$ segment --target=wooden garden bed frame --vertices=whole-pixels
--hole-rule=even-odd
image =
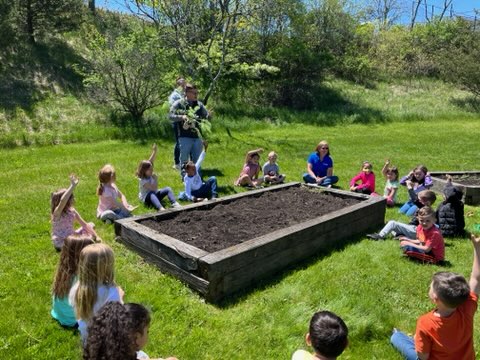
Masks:
[[[115,229],[118,240],[134,250],[147,260],[158,266],[161,271],[171,274],[187,284],[211,302],[217,302],[229,295],[252,286],[258,281],[280,272],[291,265],[313,256],[340,243],[346,243],[370,229],[383,226],[386,208],[386,201],[380,196],[373,197],[341,190],[321,188],[314,186],[297,183],[289,183],[220,198],[216,201],[205,202],[188,205],[178,209],[171,209],[157,213],[123,219],[115,222]],[[248,240],[240,244],[212,253],[204,251],[179,240],[158,232],[140,223],[145,219],[154,219],[158,221],[174,217],[177,212],[184,212],[199,208],[212,208],[220,203],[227,204],[244,197],[253,197],[268,191],[280,191],[285,188],[301,186],[315,188],[319,191],[363,200],[359,203],[319,217]]]

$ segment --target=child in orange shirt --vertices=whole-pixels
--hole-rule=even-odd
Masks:
[[[449,272],[438,272],[434,275],[430,286],[429,297],[437,308],[421,316],[418,320],[414,339],[395,329],[391,339],[392,345],[408,360],[412,359],[429,360],[441,359],[474,360],[475,356],[473,341],[473,325],[474,315],[477,309],[478,295],[480,291],[480,237],[472,234],[471,238],[474,249],[474,257],[469,284],[464,277],[458,274]]]

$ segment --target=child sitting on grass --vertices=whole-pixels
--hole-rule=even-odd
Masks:
[[[436,219],[435,212],[431,207],[425,206],[418,211],[418,216],[419,224],[416,229],[416,238],[411,238],[402,236],[398,239],[401,241],[400,245],[402,249],[408,256],[412,256],[408,253],[412,252],[414,258],[416,253],[424,254],[432,256],[434,262],[439,262],[444,260],[445,248],[444,240],[440,231],[435,225]]]
[[[95,315],[89,325],[88,332],[88,336],[84,350],[83,359],[88,360],[92,359],[127,360],[149,359],[148,355],[140,350],[148,343],[148,333],[151,319],[149,311],[142,304],[131,303],[123,304],[116,302],[109,302]],[[174,357],[170,357],[165,360],[178,360]]]
[[[285,175],[280,174],[279,167],[277,163],[277,154],[272,150],[268,155],[268,161],[263,165],[262,169],[265,183],[276,184],[283,183],[285,179]]]
[[[390,220],[382,229],[379,233],[366,234],[366,236],[371,239],[376,240],[384,240],[390,233],[394,236],[404,235],[409,238],[415,238],[416,234],[416,230],[419,223],[418,220],[418,210],[412,218],[409,224],[402,223],[394,220]],[[418,198],[415,204],[420,209],[426,206],[432,206],[436,200],[436,196],[434,192],[430,190],[424,190],[418,194]]]
[[[387,159],[382,169],[382,175],[386,178],[386,182],[384,190],[384,198],[386,198],[387,206],[392,207],[395,205],[399,184],[398,178],[399,174],[397,167],[390,167],[390,161]]]
[[[359,193],[370,195],[370,194],[375,193],[375,175],[373,172],[373,165],[367,161],[363,161],[360,173],[351,179],[350,184],[350,190],[354,192]],[[358,185],[357,182],[361,182]]]
[[[395,329],[391,338],[392,345],[408,360],[444,359],[467,360],[474,360],[475,356],[473,336],[474,316],[477,309],[478,296],[480,289],[480,237],[471,234],[474,251],[472,270],[469,282],[461,275],[450,272],[438,272],[433,276],[428,295],[435,305],[435,309],[423,315],[418,319],[414,338],[408,336],[402,332]]]
[[[116,175],[114,167],[108,163],[107,165],[103,166],[98,175],[99,185],[97,188],[97,194],[99,197],[99,202],[97,208],[97,217],[107,223],[112,223],[116,220],[126,218],[132,216],[131,212],[139,206],[133,206],[128,203],[126,198],[118,188],[115,183],[116,179]]]
[[[263,181],[262,178],[258,176],[260,172],[260,164],[259,166],[260,155],[264,149],[260,148],[247,152],[245,159],[245,163],[241,172],[238,178],[233,185],[238,186],[245,186],[255,188],[260,188]]]
[[[399,212],[407,215],[412,216],[418,208],[417,207],[414,202],[414,198],[411,194],[411,189],[416,194],[424,190],[428,190],[433,186],[433,182],[427,168],[423,165],[419,165],[412,170],[409,174],[405,176],[400,180],[400,184],[407,187],[409,190],[410,199],[399,209]]]
[[[51,194],[51,212],[52,234],[52,241],[54,246],[57,251],[61,250],[66,238],[72,235],[88,236],[93,240],[101,240],[94,230],[94,223],[86,223],[74,207],[74,197],[73,192],[79,181],[77,177],[70,175],[70,186],[66,189],[61,189]],[[74,230],[74,224],[76,220],[82,227],[76,230]]]
[[[342,319],[332,312],[326,311],[320,311],[315,313],[311,319],[308,332],[305,337],[306,344],[314,349],[314,355],[304,350],[297,350],[292,356],[292,360],[304,360],[327,359],[335,359],[342,354],[348,343],[348,328]]]
[[[458,188],[452,185],[452,177],[447,174],[447,183],[443,191],[444,200],[438,207],[436,212],[438,224],[443,236],[448,237],[462,236],[465,234],[464,203],[462,202],[463,192]]]
[[[165,187],[158,190],[158,177],[153,171],[154,166],[153,164],[155,160],[157,152],[157,146],[155,143],[152,147],[152,152],[148,160],[142,160],[139,165],[136,174],[139,180],[139,199],[147,206],[152,206],[159,210],[164,210],[164,208],[160,201],[166,196],[167,196],[173,208],[179,207],[181,206],[176,200],[172,190],[170,187]]]
[[[203,142],[204,149],[200,155],[196,163],[189,161],[183,166],[186,173],[183,180],[185,188],[185,193],[181,196],[189,200],[195,202],[211,199],[216,199],[218,195],[217,192],[217,181],[215,176],[209,177],[204,183],[199,173],[202,163],[205,157],[208,146],[208,142]]]

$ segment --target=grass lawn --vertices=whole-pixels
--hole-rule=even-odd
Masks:
[[[50,287],[58,256],[50,242],[49,197],[51,191],[68,185],[68,175],[73,172],[81,178],[76,191],[76,208],[86,220],[95,222],[104,241],[113,247],[116,255],[116,279],[126,292],[125,302],[142,302],[152,310],[153,319],[150,331],[150,341],[145,350],[152,357],[174,355],[181,359],[289,359],[294,350],[304,347],[304,336],[312,313],[320,308],[334,311],[346,321],[350,331],[350,345],[341,359],[401,359],[388,342],[393,326],[413,333],[417,317],[432,308],[427,292],[432,273],[446,268],[411,263],[401,257],[397,240],[374,242],[363,237],[352,239],[351,245],[316,257],[265,282],[219,306],[210,305],[176,279],[162,273],[114,240],[113,228],[95,220],[97,172],[104,163],[112,163],[117,169],[117,184],[131,203],[137,204],[138,185],[134,175],[137,163],[149,156],[151,145],[111,140],[93,143],[9,149],[0,151],[0,215],[0,230],[3,236],[0,246],[0,358],[75,359],[81,356],[79,337],[74,332],[62,329],[50,316]],[[221,186],[221,196],[240,191],[231,185],[241,169],[244,151],[261,146],[267,151],[274,149],[279,155],[279,165],[289,181],[300,181],[309,154],[320,140],[328,139],[340,186],[345,189],[350,178],[357,173],[363,160],[372,160],[377,176],[377,191],[382,193],[384,184],[379,170],[387,157],[405,174],[418,163],[424,163],[431,170],[478,170],[480,121],[475,117],[453,118],[444,120],[412,121],[326,126],[314,126],[296,123],[271,124],[248,130],[215,133],[204,164],[204,173],[216,175]],[[451,265],[446,270],[470,275],[472,245],[465,239],[451,239],[446,242],[446,256]],[[181,189],[180,177],[172,168],[172,143],[161,139],[156,167],[160,185],[169,185],[178,193]],[[466,206],[466,212],[474,212],[466,220],[469,231],[480,221],[480,209]],[[386,219],[409,220],[394,209],[388,209]],[[477,353],[480,348],[480,337],[476,331],[475,342]],[[401,189],[400,200],[406,200],[406,189]],[[141,205],[136,214],[149,211]]]

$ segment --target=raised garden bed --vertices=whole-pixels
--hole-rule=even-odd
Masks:
[[[170,273],[185,282],[212,302],[216,302],[228,295],[251,286],[258,281],[281,271],[288,266],[342,243],[346,243],[357,235],[364,234],[369,228],[376,228],[384,224],[385,200],[381,197],[374,197],[337,190],[320,188],[292,183],[220,198],[215,202],[199,203],[172,210],[116,221],[115,228],[118,239],[158,266],[163,271]]]
[[[462,189],[464,196],[463,200],[465,204],[470,205],[476,205],[480,204],[480,171],[454,171],[450,172],[446,171],[439,171],[435,172],[431,172],[433,183],[433,190],[437,192],[442,193],[447,181],[446,180],[446,174],[451,175],[453,179],[453,185],[454,185]]]

